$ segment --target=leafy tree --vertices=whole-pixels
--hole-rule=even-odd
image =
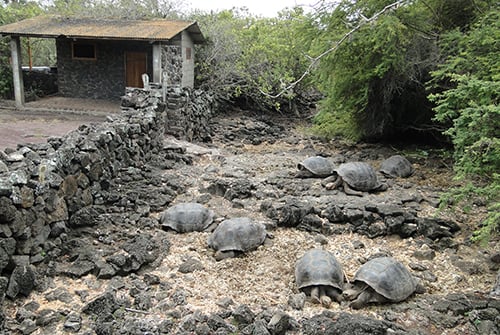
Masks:
[[[300,104],[306,98],[312,83],[308,77],[298,82],[297,80],[307,69],[309,62],[307,56],[310,46],[310,39],[299,32],[310,30],[310,24],[306,19],[301,8],[297,7],[293,9],[282,11],[277,18],[261,19],[247,29],[245,38],[249,41],[242,59],[250,71],[245,71],[249,76],[248,80],[258,88],[257,94],[263,94],[270,99],[274,99],[276,109],[292,112],[298,114],[296,103]],[[295,85],[286,85],[295,81]]]
[[[306,71],[309,60],[307,56],[310,40],[298,32],[307,28],[308,23],[301,8],[296,8],[282,11],[277,17],[256,19],[247,29],[243,30],[241,37],[245,47],[240,59],[243,68],[246,80],[249,84],[250,92],[244,92],[264,110],[268,109],[298,114],[297,104],[306,103],[308,90],[311,86],[311,81],[307,78],[293,85],[286,85],[295,81]]]
[[[426,99],[425,83],[428,78],[429,71],[435,63],[436,55],[435,41],[437,37],[428,21],[429,9],[417,2],[369,0],[354,1],[343,1],[330,12],[320,13],[317,42],[319,50],[324,49],[325,41],[339,41],[345,36],[349,36],[335,51],[322,59],[319,68],[317,80],[326,98],[321,104],[321,111],[316,120],[316,129],[327,136],[344,135],[354,139],[383,137],[413,129],[424,129],[430,125],[432,116],[431,106]]]
[[[245,10],[238,9],[206,14],[197,17],[208,42],[198,53],[200,74],[199,79],[201,87],[208,87],[216,93],[222,99],[234,102],[263,111],[268,110],[290,111],[297,112],[296,104],[303,101],[311,84],[306,79],[284,90],[287,83],[295,81],[306,71],[309,61],[306,57],[309,43],[299,33],[308,22],[300,8],[282,11],[279,16],[275,18],[254,17]]]
[[[490,205],[490,214],[479,234],[480,239],[487,239],[492,232],[498,233],[500,218],[500,139],[498,138],[500,126],[500,109],[499,105],[500,91],[500,12],[496,6],[478,18],[469,31],[462,31],[458,28],[452,30],[443,35],[441,45],[446,61],[433,74],[433,89],[440,91],[430,95],[430,99],[436,103],[436,119],[449,127],[445,133],[452,139],[454,146],[455,168],[458,180],[467,181],[464,186],[450,191],[446,194],[447,198],[457,201],[479,197]]]
[[[0,7],[0,25],[12,23],[24,19],[42,14],[42,10],[36,2],[20,1],[18,2],[10,2]],[[10,98],[12,95],[13,86],[12,81],[12,71],[10,61],[11,50],[10,49],[10,38],[6,37],[2,37],[0,40],[0,96]],[[23,40],[23,47],[27,48],[27,40]]]
[[[143,19],[160,18],[178,18],[184,5],[185,1],[159,0],[143,0],[139,1],[125,0],[55,0],[52,5],[46,9],[51,13],[80,17],[109,18]]]
[[[243,45],[239,37],[239,33],[254,21],[247,13],[236,10],[226,10],[217,13],[195,12],[192,18],[198,21],[205,37],[207,42],[197,49],[197,64],[198,68],[197,85],[204,89],[210,90],[216,94],[219,99],[228,101],[240,95],[247,85],[239,61],[243,51]]]

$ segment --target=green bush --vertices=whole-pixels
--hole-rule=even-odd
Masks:
[[[419,129],[429,125],[433,114],[426,97],[425,84],[429,71],[435,64],[436,52],[434,45],[434,40],[429,28],[429,11],[419,2],[404,5],[390,11],[381,12],[391,1],[362,0],[354,2],[346,2],[321,16],[319,22],[317,35],[314,40],[319,50],[324,50],[325,41],[337,41],[338,45],[335,51],[322,59],[317,74],[317,81],[326,98],[321,105],[320,114],[316,120],[316,129],[331,134],[339,133],[354,139],[361,139],[386,137],[412,129]],[[322,124],[331,120],[341,120],[340,124]],[[383,13],[375,18],[371,18],[376,13]]]
[[[455,171],[458,180],[463,181],[464,185],[446,193],[444,197],[456,203],[470,202],[479,197],[488,205],[489,215],[476,235],[476,240],[488,238],[494,233],[498,234],[500,190],[500,139],[498,138],[500,126],[500,107],[498,106],[500,94],[500,59],[499,55],[500,45],[500,15],[498,9],[493,9],[479,18],[469,31],[464,32],[454,30],[443,36],[441,47],[447,59],[439,69],[433,73],[432,88],[441,91],[428,96],[435,104],[436,120],[446,125],[449,129],[444,133],[451,138],[454,146]]]

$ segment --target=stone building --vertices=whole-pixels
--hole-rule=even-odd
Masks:
[[[0,26],[0,36],[11,36],[12,61],[16,103],[21,108],[24,104],[24,94],[21,67],[20,37],[53,38],[56,42],[58,89],[61,96],[67,97],[101,99],[117,99],[124,94],[126,87],[143,87],[143,74],[147,74],[150,82],[159,83],[167,82],[169,86],[192,87],[194,82],[194,44],[203,43],[204,38],[196,22],[175,20],[117,20],[61,17],[57,16],[41,16],[6,25]]]

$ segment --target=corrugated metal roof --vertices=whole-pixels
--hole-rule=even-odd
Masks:
[[[201,43],[205,40],[196,21],[164,20],[118,20],[82,18],[74,18],[55,16],[39,16],[14,23],[0,26],[0,35],[6,35],[32,37],[40,37],[55,38],[63,36],[70,38],[101,39],[137,40],[160,41],[165,41],[171,39],[183,31],[187,29],[195,43]]]

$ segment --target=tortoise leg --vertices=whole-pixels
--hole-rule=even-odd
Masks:
[[[337,188],[341,185],[342,181],[342,177],[341,179],[338,175],[334,174],[334,175],[328,177],[322,180],[321,185],[327,189],[328,190],[333,190]]]
[[[214,221],[215,222],[212,222],[207,228],[206,227],[204,231],[212,233],[210,232],[213,232],[215,230],[219,223]]]
[[[216,261],[220,261],[229,258],[233,258],[237,256],[236,252],[232,251],[227,251],[221,252],[223,251],[217,251],[214,256],[216,260]]]
[[[363,192],[353,190],[346,182],[343,182],[343,184],[344,192],[348,195],[358,196],[362,197],[363,196]]]
[[[319,303],[320,301],[320,290],[319,286],[315,286],[311,288],[310,294],[311,298],[314,302]]]
[[[331,304],[331,298],[327,295],[327,291],[325,286],[321,285],[319,288],[319,297],[320,297],[319,301],[325,308],[329,308]]]
[[[378,192],[386,191],[388,189],[388,185],[384,183],[382,183],[374,190]]]
[[[372,297],[372,292],[369,290],[365,290],[359,294],[356,299],[349,304],[350,307],[354,309],[359,309],[363,307],[368,304],[368,303]]]
[[[352,302],[351,302],[349,306],[354,309],[359,309],[365,306],[370,302],[374,302],[383,303],[388,301],[390,300],[386,298],[380,294],[370,289],[366,290],[364,290],[357,298],[357,299]]]
[[[342,295],[339,290],[336,289],[332,287],[326,287],[326,295],[330,297],[332,299],[340,303],[343,299]]]

